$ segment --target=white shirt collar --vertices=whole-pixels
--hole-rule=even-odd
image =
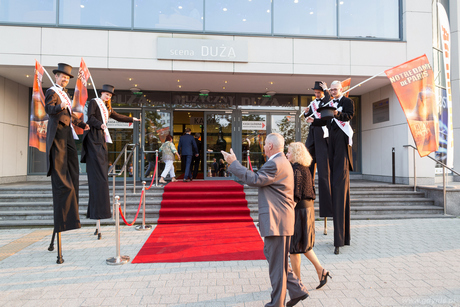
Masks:
[[[268,161],[267,162],[271,160],[276,156],[280,154],[282,152],[277,152],[279,153],[276,153],[271,156],[270,157]]]

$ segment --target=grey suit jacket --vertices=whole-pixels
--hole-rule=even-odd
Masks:
[[[271,236],[292,236],[294,232],[295,215],[294,210],[295,205],[294,198],[294,179],[292,166],[283,153],[279,153],[276,157],[264,164],[260,170],[256,173],[249,171],[236,160],[229,166],[228,170],[249,186],[258,186],[259,227],[260,231],[262,237]]]

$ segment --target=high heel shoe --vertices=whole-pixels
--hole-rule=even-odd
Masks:
[[[319,289],[323,287],[327,282],[327,278],[330,277],[332,280],[332,277],[329,272],[329,270],[325,275],[324,272],[325,271],[323,268],[322,275],[320,282],[320,284],[315,288],[318,289]]]
[[[102,234],[100,233],[98,233],[98,238],[96,239],[101,240]]]
[[[96,228],[96,231],[95,229],[94,235],[98,235],[98,228]]]

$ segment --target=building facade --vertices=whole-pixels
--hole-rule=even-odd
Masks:
[[[283,0],[249,0],[215,1],[208,0],[168,1],[117,0],[113,1],[11,0],[0,2],[0,146],[0,182],[42,179],[45,167],[44,154],[28,145],[30,106],[35,60],[39,61],[50,74],[60,61],[72,65],[76,76],[82,57],[90,70],[95,84],[89,85],[89,99],[95,96],[92,87],[101,88],[103,83],[115,85],[115,93],[112,102],[117,112],[142,118],[141,124],[125,125],[111,122],[110,129],[114,142],[109,148],[109,160],[113,161],[125,143],[140,143],[136,165],[140,179],[144,177],[143,170],[153,157],[149,152],[158,148],[166,134],[172,134],[176,143],[186,126],[201,134],[203,159],[201,169],[204,178],[213,177],[211,164],[220,159],[219,150],[233,148],[242,162],[247,163],[248,154],[254,169],[263,164],[262,146],[264,138],[269,132],[281,132],[288,141],[305,141],[309,129],[300,115],[312,99],[314,81],[323,80],[329,85],[332,81],[350,79],[353,86],[373,76],[378,76],[351,91],[350,96],[355,102],[356,114],[352,124],[354,131],[353,148],[356,177],[379,181],[392,181],[392,153],[394,148],[396,183],[412,183],[414,158],[412,149],[403,145],[415,145],[404,114],[384,71],[426,53],[436,73],[441,65],[437,17],[437,2],[442,3],[449,16],[451,28],[451,75],[453,114],[459,114],[460,83],[458,1],[412,0],[327,0],[323,1]],[[440,181],[435,162],[415,155],[418,182],[429,184]],[[460,122],[453,115],[454,147],[460,140]],[[460,169],[460,153],[454,151],[454,169]],[[436,85],[443,89],[446,81],[437,77]],[[44,76],[43,88],[51,87],[51,82]],[[76,85],[73,78],[68,86],[71,91]],[[81,164],[81,172],[85,174],[85,165]]]

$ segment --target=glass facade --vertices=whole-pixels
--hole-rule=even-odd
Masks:
[[[132,5],[131,1],[125,0],[59,0],[59,24],[64,25],[91,27],[124,28],[131,28],[131,11]]]
[[[336,0],[328,0],[318,1],[312,0],[300,1],[302,0],[293,1],[274,1],[274,34],[281,35],[320,36],[337,36],[337,21]]]
[[[224,1],[212,0],[41,0],[1,0],[0,5],[0,24],[15,24],[72,27],[181,32],[189,32],[201,34],[229,34],[275,36],[295,36],[400,40],[400,0],[351,0],[347,1],[337,0],[231,0]]]

